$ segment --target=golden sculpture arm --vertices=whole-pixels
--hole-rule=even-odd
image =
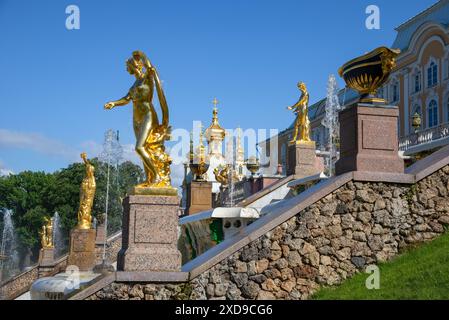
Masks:
[[[149,71],[154,68],[151,63],[149,59],[146,55],[146,54],[139,50],[137,50],[132,53],[134,59],[140,60],[143,62],[143,66]]]
[[[288,107],[287,108],[287,109],[292,110],[297,110],[301,108],[301,106],[305,104],[306,102],[306,92],[305,92],[301,90],[301,95],[297,103],[292,106]]]
[[[293,105],[289,107],[286,108],[289,110],[295,110],[295,111],[299,109],[303,101],[303,94],[298,101],[298,102]]]
[[[129,92],[127,95],[122,98],[118,100],[109,102],[104,105],[104,108],[107,109],[111,109],[117,106],[122,106],[127,105],[131,100],[131,96],[130,98]]]
[[[80,155],[83,161],[86,165],[90,164],[87,159],[87,155],[84,151],[83,153],[80,154],[82,155]]]

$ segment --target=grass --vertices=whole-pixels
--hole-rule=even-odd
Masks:
[[[338,286],[322,288],[312,296],[312,299],[323,300],[340,300],[353,299],[357,300],[370,299],[415,299],[419,300],[432,299],[449,299],[449,232],[430,242],[408,250],[390,261],[379,265],[380,273],[380,289],[366,289],[365,282],[370,274],[362,272],[355,275]]]

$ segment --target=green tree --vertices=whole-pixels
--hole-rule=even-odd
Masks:
[[[24,171],[16,175],[11,175],[0,178],[0,207],[8,208],[13,210],[13,219],[16,229],[16,235],[20,245],[17,249],[22,262],[31,249],[34,258],[36,258],[39,247],[39,231],[42,225],[45,216],[50,216],[54,210],[54,206],[49,195],[51,192],[51,187],[55,181],[54,175],[41,172]]]
[[[61,231],[64,236],[63,240],[67,245],[70,231],[77,223],[77,213],[79,205],[80,186],[85,174],[85,166],[81,163],[75,163],[52,174],[48,173],[25,171],[18,174],[0,177],[0,208],[7,208],[13,210],[13,218],[20,246],[19,251],[22,262],[31,249],[33,261],[36,261],[40,247],[39,232],[44,222],[44,217],[52,217],[56,211],[60,215]],[[142,181],[144,177],[142,168],[128,161],[116,166],[110,166],[109,206],[108,215],[108,233],[116,232],[121,229],[122,211],[121,200],[125,197],[129,188]],[[92,211],[93,216],[97,217],[105,212],[107,176],[107,165],[97,159],[91,159],[92,164],[96,167],[95,173],[97,188]]]

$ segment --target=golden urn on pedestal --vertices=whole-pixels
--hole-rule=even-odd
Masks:
[[[360,96],[359,102],[363,103],[380,104],[384,104],[386,103],[385,99],[376,97],[377,90],[386,82],[391,72],[396,66],[396,57],[400,54],[400,49],[392,49],[385,47],[379,47],[366,54],[351,60],[340,67],[338,71],[340,76],[343,78],[347,86],[359,92]]]

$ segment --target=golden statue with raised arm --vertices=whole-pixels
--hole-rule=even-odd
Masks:
[[[298,82],[297,86],[301,92],[301,95],[297,103],[292,106],[286,108],[289,110],[293,110],[296,115],[296,119],[294,127],[294,133],[291,141],[290,142],[291,144],[311,141],[310,136],[310,122],[308,116],[308,112],[309,94],[307,90],[306,85],[302,82]]]
[[[41,231],[39,232],[41,239],[41,244],[42,248],[52,248],[54,247],[53,240],[53,222],[52,218],[44,217],[44,224],[42,227]]]
[[[162,88],[160,79],[157,71],[145,54],[140,51],[134,51],[131,58],[128,59],[126,63],[128,72],[136,78],[135,82],[124,97],[116,101],[107,102],[104,106],[105,109],[111,109],[117,106],[123,106],[133,101],[133,124],[136,141],[135,150],[142,160],[146,176],[146,181],[134,187],[134,194],[144,194],[177,195],[177,190],[171,186],[170,175],[170,165],[172,160],[165,151],[164,141],[170,139],[169,112],[165,96]],[[158,115],[152,102],[155,88],[161,109],[162,121],[159,122]]]
[[[91,212],[93,204],[96,188],[96,183],[94,173],[95,167],[87,160],[87,156],[84,152],[80,155],[85,165],[86,170],[85,172],[85,176],[82,182],[80,190],[80,203],[78,213],[78,222],[77,229],[90,229],[92,226],[92,216]]]

